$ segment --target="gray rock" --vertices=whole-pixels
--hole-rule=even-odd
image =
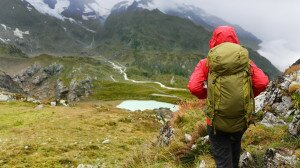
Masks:
[[[64,106],[67,107],[68,107],[67,101],[65,100],[60,100],[59,103]]]
[[[198,138],[197,142],[196,143],[192,145],[192,149],[196,149],[197,147],[197,145],[202,144],[200,145],[209,144],[210,143],[209,139],[209,135],[206,136]]]
[[[4,94],[0,93],[0,102],[7,102],[12,100],[12,97],[9,95]]]
[[[78,81],[75,79],[74,79],[70,82],[69,93],[67,98],[69,103],[74,102],[80,101],[79,100],[79,98],[85,96],[89,96],[87,95],[91,94],[92,84],[92,79],[89,77],[88,77],[84,80]]]
[[[275,111],[276,113],[281,115],[282,116],[286,115],[286,114],[293,105],[291,98],[292,97],[286,96],[284,96],[280,99],[282,99],[282,102],[278,103],[274,103],[272,106],[272,107]]]
[[[264,156],[264,167],[267,168],[287,167],[295,167],[297,162],[297,160],[296,156],[290,155],[290,153],[285,152],[285,151],[273,149],[274,148],[270,148],[269,150],[268,148]]]
[[[158,109],[154,109],[154,112],[156,112],[156,119],[163,124],[164,124],[169,121],[170,121],[173,116],[173,112],[169,109],[171,108],[160,108]]]
[[[96,165],[84,164],[80,164],[76,167],[79,168],[98,168],[100,167]]]
[[[55,102],[50,102],[50,104],[52,107],[57,105],[57,103]]]
[[[23,91],[19,85],[11,78],[12,77],[8,75],[4,72],[0,71],[0,90],[1,90],[13,93],[23,93]]]
[[[280,89],[275,86],[277,85],[273,82],[272,81],[271,86],[269,86],[266,92],[266,97],[264,103],[266,105],[272,105],[272,104],[277,102],[281,102],[282,93]],[[280,100],[280,101],[278,100],[279,98]]]
[[[288,129],[291,134],[296,136],[299,135],[300,135],[300,115],[298,115],[294,117],[293,120],[289,125]]]
[[[261,110],[263,109],[265,98],[266,100],[266,92],[263,92],[255,98],[255,113],[256,113]]]
[[[163,147],[168,146],[170,142],[174,137],[175,135],[174,136],[174,131],[170,124],[170,122],[166,122],[166,124],[160,129],[160,133],[158,137],[157,136],[157,140],[156,144],[161,147]]]
[[[290,110],[286,113],[284,117],[287,118],[292,115],[297,115],[299,111],[300,110],[294,109],[292,109]]]
[[[254,162],[252,155],[248,152],[244,152],[241,156],[239,162],[239,166],[242,168],[246,168],[253,167],[255,163]]]
[[[185,134],[185,142],[188,143],[192,140],[192,136],[189,134]]]
[[[34,108],[38,110],[45,108],[44,107],[44,105],[43,104],[39,104],[39,105]]]
[[[56,83],[56,95],[57,99],[67,99],[68,93],[69,93],[69,89],[65,86],[62,80],[58,79]]]
[[[263,119],[260,123],[268,127],[270,127],[282,125],[286,125],[286,124],[282,119],[278,119],[275,115],[269,112],[265,113],[265,115]]]
[[[291,80],[289,76],[287,76],[283,79],[285,80],[280,84],[281,89],[286,90],[288,89],[291,82]]]
[[[110,143],[110,139],[106,139],[101,143],[104,144],[109,144]]]
[[[50,76],[56,75],[57,74],[63,70],[64,66],[60,64],[54,63],[50,65],[49,66],[44,68],[43,71]]]
[[[47,79],[48,79],[49,76],[47,74],[43,73],[42,75],[39,75],[35,77],[34,78],[32,82],[34,85],[39,85]]]
[[[13,79],[18,83],[22,83],[26,81],[29,78],[33,76],[37,73],[38,73],[41,68],[42,67],[38,64],[33,64],[33,65],[28,67],[28,68],[22,70],[20,74],[16,75]]]

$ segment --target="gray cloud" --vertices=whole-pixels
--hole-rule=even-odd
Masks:
[[[160,9],[172,8],[176,3],[180,4],[184,3],[194,5],[204,9],[207,13],[215,15],[231,23],[239,25],[252,33],[262,40],[260,53],[273,62],[276,66],[282,70],[290,65],[300,58],[300,21],[299,23],[300,13],[299,7],[300,5],[300,1],[296,0],[229,0],[231,1],[217,0],[213,1],[209,0],[154,0]],[[122,0],[103,0],[99,3],[106,5],[107,8],[110,8],[116,3]]]

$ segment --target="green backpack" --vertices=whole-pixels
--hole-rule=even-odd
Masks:
[[[208,54],[207,59],[208,59],[207,64],[209,68],[208,80],[207,83],[208,92],[206,116],[210,119],[215,130],[231,133],[243,130],[247,128],[252,120],[252,114],[254,110],[254,98],[250,73],[250,61],[247,50],[238,44],[226,42],[219,45],[211,49]]]

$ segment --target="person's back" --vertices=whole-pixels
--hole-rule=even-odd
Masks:
[[[208,58],[204,59],[199,62],[190,78],[188,86],[191,93],[201,99],[208,97],[206,114],[207,118],[208,131],[212,147],[212,151],[216,162],[217,167],[238,167],[238,163],[240,155],[241,145],[241,139],[249,123],[250,114],[254,111],[254,102],[253,98],[265,89],[268,83],[268,78],[253,62],[249,60],[248,53],[246,49],[239,45],[238,39],[233,28],[229,26],[219,26],[214,32],[209,44],[211,50],[208,54]],[[204,86],[207,81],[208,86],[206,90]]]

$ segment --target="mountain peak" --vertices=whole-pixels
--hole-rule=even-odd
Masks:
[[[101,4],[99,0],[24,0],[27,2],[32,5],[35,9],[41,13],[50,15],[59,19],[63,20],[66,18],[71,18],[77,20],[101,19],[105,18],[109,15],[110,11],[111,10],[104,8]]]

